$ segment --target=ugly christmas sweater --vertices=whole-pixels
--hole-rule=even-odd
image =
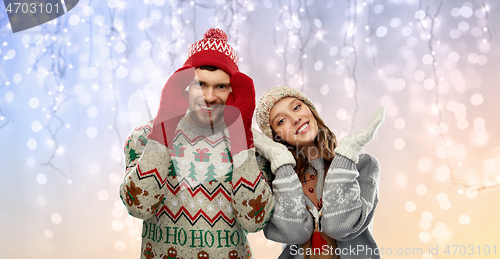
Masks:
[[[318,178],[315,188],[315,193],[318,199],[323,201],[323,206],[318,210],[314,204],[304,193],[302,186],[296,173],[291,165],[284,165],[276,170],[276,177],[272,183],[275,199],[275,205],[274,212],[264,230],[267,239],[287,244],[279,258],[292,258],[296,259],[309,258],[374,259],[380,259],[380,252],[369,228],[378,202],[378,189],[380,173],[380,167],[376,158],[367,154],[361,154],[358,164],[343,156],[336,154],[325,177],[325,166],[322,158],[309,162],[316,169]],[[316,176],[316,171],[309,168],[307,172]]]
[[[234,155],[230,153],[230,140],[226,126],[213,129],[194,126],[182,119],[177,128],[174,139],[168,148],[154,140],[147,138],[153,124],[149,122],[138,126],[131,133],[125,144],[126,173],[120,189],[120,196],[130,214],[143,220],[141,258],[146,259],[158,258],[165,259],[190,258],[217,259],[234,259],[253,258],[246,236],[246,232],[256,232],[264,227],[272,212],[274,201],[270,188],[259,169],[253,148]]]

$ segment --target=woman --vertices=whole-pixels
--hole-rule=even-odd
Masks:
[[[270,161],[275,178],[272,183],[275,197],[275,207],[273,215],[264,229],[267,239],[287,244],[279,258],[380,258],[379,251],[369,228],[378,201],[379,163],[374,157],[366,154],[359,155],[360,150],[373,138],[376,131],[385,119],[385,107],[379,108],[368,126],[344,137],[338,144],[335,137],[318,115],[314,105],[309,98],[297,90],[289,87],[276,87],[265,92],[258,101],[256,115],[258,124],[263,133],[254,130],[255,145],[260,154]]]

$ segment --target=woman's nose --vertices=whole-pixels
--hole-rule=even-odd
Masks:
[[[294,125],[298,124],[301,120],[302,119],[298,116],[294,116],[292,119]]]

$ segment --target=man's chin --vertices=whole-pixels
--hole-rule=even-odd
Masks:
[[[217,127],[221,126],[223,121],[221,116],[217,114],[212,114],[212,117],[207,114],[199,111],[194,113],[192,117],[195,122],[201,127]]]

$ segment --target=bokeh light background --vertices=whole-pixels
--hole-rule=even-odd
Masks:
[[[349,131],[365,126],[378,106],[387,105],[387,117],[376,138],[364,149],[378,158],[382,166],[380,201],[374,220],[374,236],[386,255],[391,248],[393,258],[498,258],[500,251],[499,197],[500,193],[499,102],[500,2],[491,0],[340,0],[218,1],[198,0],[91,1],[83,0],[67,14],[49,23],[15,34],[11,32],[3,4],[0,10],[0,148],[1,169],[0,258],[139,258],[141,222],[128,215],[118,195],[118,189],[124,174],[122,148],[127,135],[134,125],[149,119],[142,96],[147,95],[152,116],[156,113],[155,101],[166,78],[185,61],[188,45],[199,39],[209,27],[219,27],[226,31],[240,58],[240,69],[253,78],[258,96],[271,86],[287,85],[300,89],[315,102],[323,119],[341,139]],[[256,258],[277,258],[281,245],[266,240],[261,232],[249,236]],[[422,253],[439,246],[439,255],[394,255],[397,248],[422,248]],[[444,249],[449,245],[464,245],[467,253],[445,256]],[[491,255],[484,255],[487,245]]]

